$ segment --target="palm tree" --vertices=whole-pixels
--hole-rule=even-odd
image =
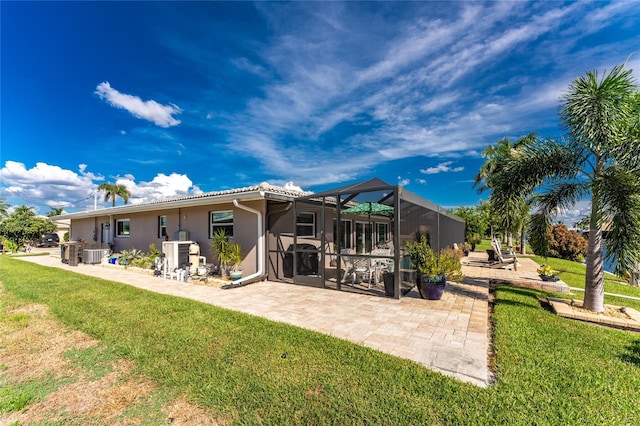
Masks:
[[[505,168],[517,152],[518,147],[536,138],[534,134],[529,134],[513,143],[509,138],[505,138],[486,148],[482,155],[487,159],[474,179],[474,187],[479,187],[477,192],[481,193],[487,190],[493,189]],[[529,214],[529,209],[524,194],[510,193],[508,197],[504,196],[497,200],[493,190],[489,198],[493,220],[504,233],[504,236],[510,244],[512,235],[523,231]],[[524,254],[524,244],[521,244],[521,250]]]
[[[640,147],[640,93],[629,70],[624,65],[615,67],[599,81],[597,72],[591,71],[571,83],[564,97],[560,115],[569,134],[567,140],[542,139],[530,140],[519,147],[495,180],[492,193],[498,202],[502,199],[509,199],[515,194],[532,194],[537,189],[544,191],[537,196],[538,214],[535,228],[543,233],[553,217],[560,209],[568,208],[584,197],[591,195],[591,206],[584,301],[584,308],[597,312],[604,311],[604,282],[602,224],[607,221],[610,228],[607,241],[607,258],[617,259],[616,274],[621,275],[630,270],[640,259]]]
[[[4,218],[10,217],[8,211],[10,207],[11,206],[7,203],[6,203],[4,199],[0,199],[0,221]]]
[[[51,208],[51,210],[45,214],[47,215],[45,216],[50,217],[57,216],[62,214],[64,210],[64,208]]]
[[[113,183],[104,183],[98,186],[98,191],[105,191],[104,201],[107,202],[111,199],[112,201],[112,206],[115,207],[116,199],[117,196],[121,197],[126,205],[131,196],[130,192],[125,185]]]
[[[9,207],[12,207],[3,199],[5,198],[0,198],[0,222],[2,222],[2,219],[9,217]]]

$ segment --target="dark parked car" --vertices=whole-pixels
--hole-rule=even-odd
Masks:
[[[50,234],[48,234],[44,236],[38,245],[40,247],[54,247],[58,246],[60,240],[58,235],[54,233]]]

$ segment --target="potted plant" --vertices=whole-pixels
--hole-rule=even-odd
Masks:
[[[413,266],[417,271],[417,284],[421,297],[431,300],[438,300],[441,298],[445,288],[447,280],[458,281],[462,279],[460,258],[454,249],[444,249],[439,254],[434,252],[430,246],[426,237],[423,234],[420,239],[413,242],[407,242],[406,246],[408,254],[411,259]]]
[[[240,268],[242,261],[241,248],[239,244],[230,242],[227,234],[223,229],[219,229],[214,233],[211,245],[218,259],[221,275],[228,275],[233,279],[239,279],[242,275],[242,271]]]
[[[482,239],[479,233],[475,232],[473,233],[472,233],[468,236],[467,241],[470,245],[470,251],[475,251],[475,249],[476,245],[480,243]]]
[[[229,274],[232,280],[236,280],[241,278],[243,272],[241,268],[242,258],[241,250],[241,246],[237,243],[230,243],[228,246],[227,261],[231,266],[231,270]]]
[[[543,281],[547,281],[554,282],[559,280],[559,278],[555,276],[555,275],[559,272],[554,270],[551,266],[544,264],[537,269],[537,272]]]

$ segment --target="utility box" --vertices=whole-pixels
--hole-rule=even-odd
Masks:
[[[83,263],[88,264],[96,264],[101,263],[103,258],[108,257],[110,250],[108,249],[84,249],[83,259]]]
[[[174,240],[179,241],[189,241],[190,237],[189,236],[189,231],[178,231],[174,233]]]
[[[196,269],[200,267],[200,266],[204,266],[204,262],[202,262],[202,258],[200,255],[200,247],[198,243],[192,242],[189,247],[189,261],[191,268]]]
[[[80,242],[67,242],[60,245],[61,249],[61,261],[72,266],[77,266],[82,260],[85,244]]]
[[[162,250],[167,260],[167,267],[171,272],[175,269],[181,269],[189,266],[190,260],[189,261],[190,247],[193,243],[192,241],[164,241],[162,244]]]

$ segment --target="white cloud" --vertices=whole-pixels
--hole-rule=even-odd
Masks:
[[[591,209],[591,200],[581,200],[571,207],[558,213],[553,220],[554,223],[561,222],[571,229],[575,224],[586,216],[589,216]]]
[[[23,163],[12,161],[7,161],[2,169],[0,169],[0,179],[5,183],[23,184],[27,185],[36,184],[63,185],[75,185],[85,183],[83,177],[69,170],[65,170],[58,166],[54,166],[41,162],[36,163],[35,167],[27,170]],[[80,173],[84,174],[87,166],[80,163],[79,168]]]
[[[43,215],[48,209],[42,207],[64,207],[67,212],[93,209],[96,199],[99,207],[109,207],[111,203],[104,203],[104,193],[98,193],[94,199],[98,185],[106,179],[87,171],[87,164],[80,164],[77,172],[40,162],[33,168],[27,169],[23,163],[8,161],[0,171],[0,198],[4,198],[11,205],[25,204],[35,206]],[[125,185],[131,193],[130,203],[139,203],[179,196],[194,195],[202,192],[200,188],[194,185],[190,178],[186,175],[175,173],[167,174],[159,173],[150,182],[143,181],[137,182],[133,175],[118,176],[109,180],[115,183]]]
[[[299,186],[290,181],[291,182],[287,182],[284,186],[285,189],[294,191],[298,191],[303,192],[304,190]]]
[[[398,176],[398,185],[403,187],[408,185],[410,183],[410,179],[406,178],[402,178],[401,176]]]
[[[182,122],[172,116],[183,111],[176,105],[163,105],[153,100],[144,101],[139,97],[122,93],[111,87],[109,82],[102,82],[96,88],[95,93],[101,98],[107,101],[111,106],[126,110],[136,117],[150,121],[158,126],[166,128],[179,125]]]
[[[449,167],[454,162],[450,161],[446,161],[448,162],[443,162],[434,167],[430,167],[425,169],[420,169],[420,173],[427,174],[435,174],[443,172],[460,172],[464,170],[464,167],[461,166],[457,167]]]
[[[380,163],[419,155],[452,158],[469,155],[477,156],[487,145],[505,136],[515,137],[535,131],[545,134],[559,125],[557,111],[562,91],[575,76],[583,74],[592,58],[578,42],[583,36],[579,30],[595,9],[605,8],[592,3],[448,2],[445,12],[429,2],[407,4],[400,19],[384,19],[380,7],[363,8],[351,3],[324,5],[294,3],[272,8],[257,3],[256,9],[268,24],[271,35],[252,54],[231,59],[234,70],[241,69],[252,73],[260,86],[254,87],[256,95],[243,101],[246,106],[241,112],[211,112],[207,117],[224,117],[224,129],[228,134],[228,149],[253,158],[267,174],[295,180],[303,185],[317,185],[359,178]],[[213,66],[207,55],[172,39],[171,45],[179,52],[206,69]],[[607,7],[603,13],[612,20],[601,25],[613,27],[630,6]],[[218,93],[205,93],[202,110],[207,112],[216,103]],[[605,64],[615,58],[613,46],[606,45],[599,54]],[[454,172],[463,169],[454,167],[445,171]]]
[[[87,164],[78,165],[78,172],[67,170],[57,166],[39,162],[33,167],[29,169],[22,163],[8,160],[0,171],[0,180],[2,184],[0,188],[0,197],[5,198],[11,205],[20,204],[32,205],[37,208],[42,215],[49,209],[43,210],[43,206],[51,207],[63,207],[68,211],[73,207],[84,206],[93,201],[92,193],[95,187],[94,180],[98,181],[104,178],[87,171]]]
[[[150,182],[144,182],[136,183],[134,176],[129,176],[122,178],[120,183],[125,184],[132,194],[132,198],[139,202],[163,199],[176,196],[195,194],[203,192],[198,187],[193,185],[193,182],[189,179],[187,175],[175,173],[168,175],[159,172]]]

